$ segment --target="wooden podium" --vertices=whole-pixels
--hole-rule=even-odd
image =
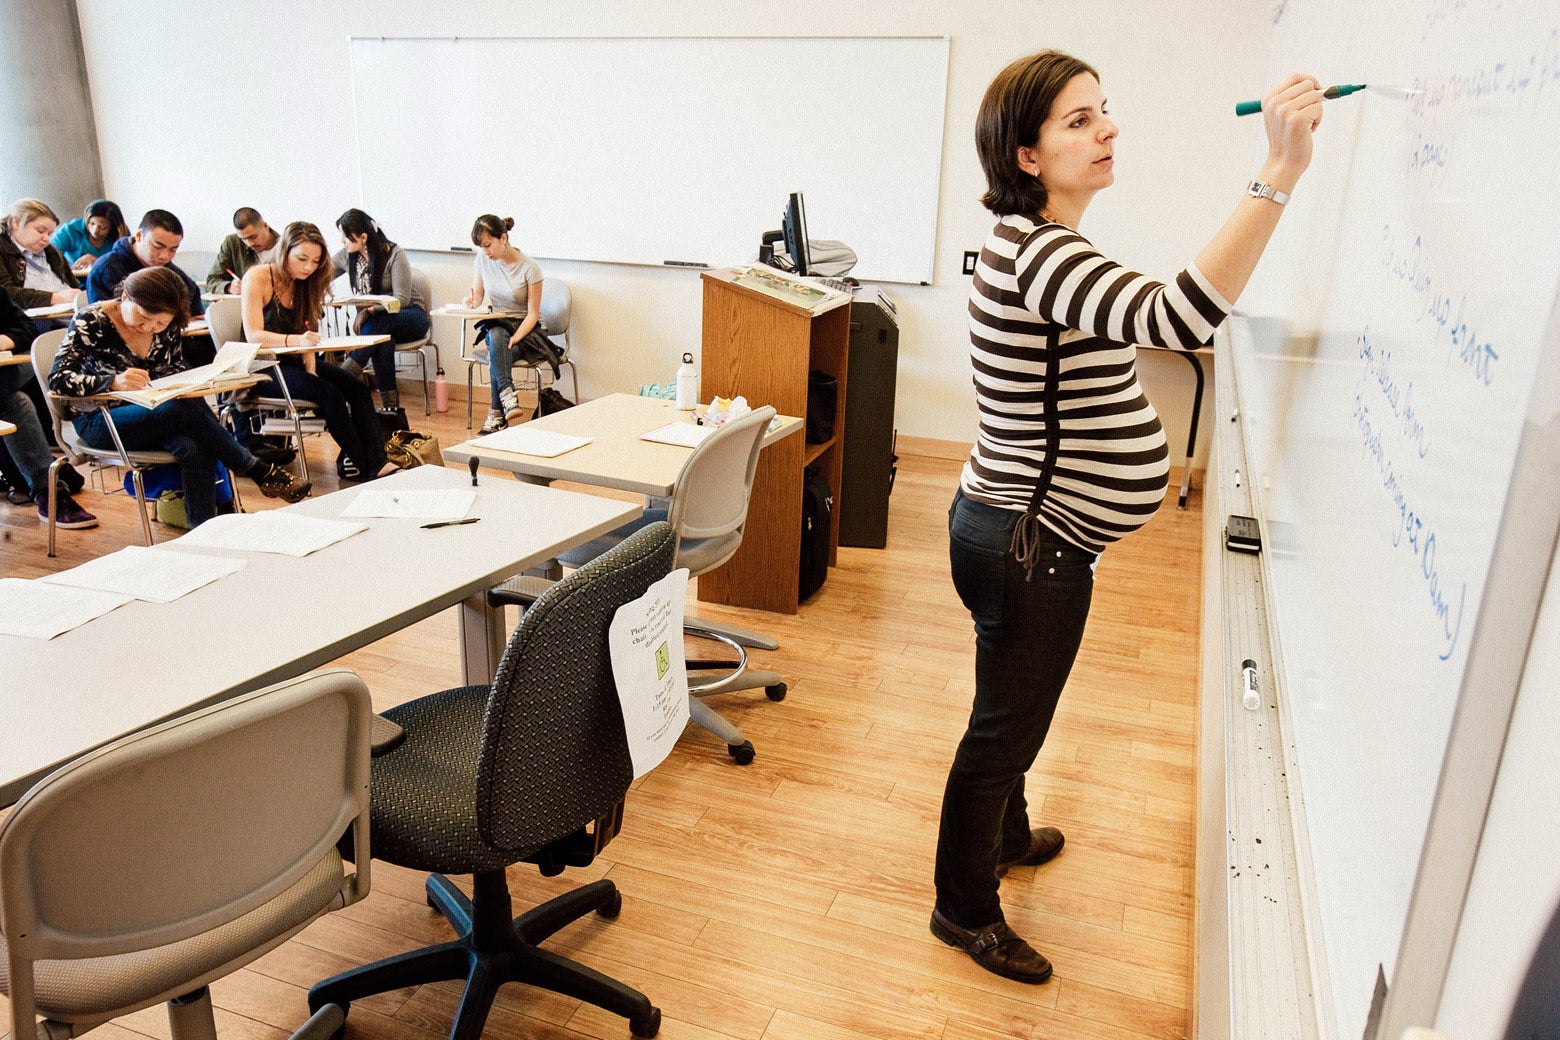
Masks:
[[[841,444],[847,405],[847,364],[851,307],[848,297],[838,306],[819,314],[735,282],[736,271],[720,270],[702,273],[703,299],[701,398],[745,396],[752,406],[772,405],[781,414],[806,417],[809,371],[821,371],[837,379],[838,399],[833,438],[822,444],[805,444],[805,435],[785,437],[760,453],[742,546],[730,562],[698,578],[698,595],[701,600],[794,614],[798,606],[803,470],[816,463],[830,486],[835,507],[831,512],[829,564],[836,564],[842,460]]]

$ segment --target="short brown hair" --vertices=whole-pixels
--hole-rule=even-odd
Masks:
[[[1056,98],[1074,77],[1084,72],[1100,79],[1095,69],[1077,58],[1055,50],[1046,50],[1010,63],[989,85],[978,111],[975,135],[978,154],[989,187],[980,199],[984,206],[999,216],[1014,214],[1039,214],[1048,203],[1048,193],[1040,181],[1017,166],[1017,149],[1037,145],[1041,125],[1047,117]]]
[[[189,323],[191,315],[189,293],[182,278],[168,267],[146,267],[132,273],[120,284],[117,296],[121,301],[128,300],[150,314],[166,314],[174,316],[170,328],[181,329]]]
[[[60,223],[58,217],[48,205],[40,200],[32,198],[24,198],[13,203],[6,215],[6,231],[11,234],[40,217],[47,216],[56,224]]]

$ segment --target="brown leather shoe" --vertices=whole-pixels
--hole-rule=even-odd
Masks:
[[[939,911],[934,910],[929,927],[934,935],[948,945],[963,949],[978,965],[995,974],[1024,983],[1037,984],[1047,981],[1052,975],[1052,965],[1024,940],[1016,935],[1005,921],[999,921],[977,930],[964,929],[947,920]]]
[[[1013,860],[999,863],[996,870],[997,877],[1002,878],[1013,866],[1028,865],[1039,865],[1049,861],[1062,851],[1065,840],[1063,834],[1055,827],[1045,826],[1031,830],[1030,847],[1025,854]]]

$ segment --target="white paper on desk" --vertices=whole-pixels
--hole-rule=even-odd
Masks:
[[[130,546],[72,569],[40,577],[39,581],[128,595],[141,600],[157,603],[171,602],[242,568],[246,563],[242,559],[175,553],[153,548]]]
[[[311,348],[315,350],[338,350],[372,346],[384,341],[385,337],[368,335],[342,335],[322,338],[319,343]]]
[[[687,447],[696,447],[715,432],[719,427],[698,425],[693,423],[673,422],[640,435],[640,439],[655,442]]]
[[[488,448],[547,458],[555,457],[590,443],[594,438],[559,433],[531,428],[527,425],[520,425],[473,439],[470,443]]]
[[[63,317],[73,314],[75,309],[74,301],[25,309],[26,316],[33,318],[42,318]]]
[[[76,628],[133,600],[131,596],[15,578],[0,579],[0,634],[48,640]]]
[[[270,510],[249,514],[217,515],[163,548],[193,547],[250,551],[303,557],[368,529],[367,525],[305,516],[278,510]]]
[[[609,628],[609,647],[615,684],[617,688],[635,777],[643,776],[667,757],[689,721],[689,699],[683,639],[683,622],[689,570],[681,567],[652,585],[643,596],[619,608]]]
[[[343,517],[379,517],[450,521],[466,518],[474,504],[476,493],[468,489],[420,490],[391,491],[365,488],[342,513]]]

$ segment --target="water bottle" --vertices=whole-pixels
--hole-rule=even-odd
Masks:
[[[697,407],[699,400],[699,376],[691,353],[685,352],[682,356],[682,362],[677,371],[676,378],[676,407],[680,410],[692,410]]]
[[[444,368],[438,367],[434,383],[434,393],[436,410],[441,413],[447,413],[449,409],[449,393]]]

